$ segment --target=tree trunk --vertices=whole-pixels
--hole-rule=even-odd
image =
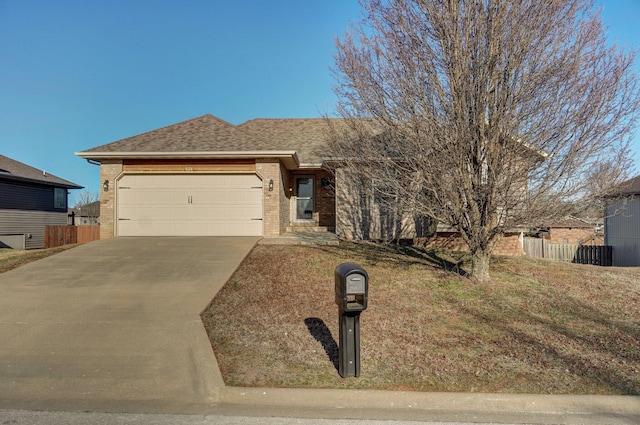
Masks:
[[[489,281],[490,277],[489,274],[490,262],[491,256],[489,252],[479,249],[472,253],[472,267],[471,278],[476,281],[481,283]]]

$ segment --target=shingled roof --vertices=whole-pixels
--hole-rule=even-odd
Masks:
[[[82,153],[96,153],[117,152],[121,153],[178,152],[206,152],[262,150],[264,147],[262,142],[251,135],[240,131],[233,125],[212,115],[208,114],[199,117],[127,138],[87,150]]]
[[[567,216],[563,218],[544,227],[561,228],[593,228],[594,224],[586,220],[572,216]]]
[[[100,160],[109,157],[148,157],[197,156],[206,157],[261,156],[292,157],[286,162],[290,166],[319,166],[326,155],[326,138],[328,134],[328,126],[326,121],[320,118],[310,119],[255,119],[236,126],[209,114],[76,153],[83,158]]]
[[[0,154],[0,180],[8,180],[21,181],[71,189],[81,189],[83,187],[42,170],[40,170]]]
[[[613,196],[620,195],[631,195],[640,194],[640,175],[637,176],[618,185],[612,190]]]
[[[322,118],[302,118],[298,119],[253,119],[238,126],[239,129],[267,141],[269,145],[275,148],[285,150],[295,150],[298,154],[302,165],[313,166],[319,166],[327,156],[327,146],[326,142],[329,134],[329,127],[326,120]]]

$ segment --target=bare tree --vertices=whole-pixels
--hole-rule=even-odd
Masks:
[[[489,279],[490,255],[498,237],[511,227],[556,216],[561,202],[595,194],[593,181],[607,182],[622,179],[629,160],[628,143],[640,106],[638,79],[632,70],[635,53],[607,46],[598,10],[587,0],[362,0],[363,19],[336,42],[335,90],[340,100],[336,109],[350,130],[334,128],[331,144],[332,155],[343,160],[341,166],[362,176],[382,179],[394,198],[406,200],[406,211],[427,216],[457,228],[472,254],[472,277],[482,282]]]
[[[98,224],[100,215],[100,197],[99,193],[93,193],[88,190],[83,190],[79,194],[74,206],[74,213],[90,224]]]

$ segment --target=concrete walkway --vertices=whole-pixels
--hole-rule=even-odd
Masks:
[[[120,238],[93,242],[24,266],[0,275],[0,409],[69,410],[187,413],[203,413],[209,410],[223,384],[215,358],[199,315],[237,267],[259,238]]]
[[[336,234],[328,231],[310,231],[306,232],[298,231],[293,232],[285,232],[278,237],[270,238],[264,238],[259,241],[258,244],[265,245],[339,245],[339,240]]]

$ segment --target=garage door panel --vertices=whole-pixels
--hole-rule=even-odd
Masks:
[[[262,181],[255,175],[125,175],[118,183],[118,236],[262,236]]]
[[[226,200],[228,204],[247,204],[249,199],[246,195],[245,193],[239,192],[231,192],[233,193],[228,193],[228,196]]]
[[[136,193],[128,189],[120,189],[118,192],[118,201],[126,205],[132,204],[136,199]]]
[[[225,209],[225,216],[231,218],[236,217],[244,219],[259,219],[261,216],[261,210],[257,208],[252,208],[233,206]]]
[[[147,236],[155,236],[158,230],[158,226],[161,225],[161,222],[139,222],[123,221],[119,221],[119,231],[124,235]]]

